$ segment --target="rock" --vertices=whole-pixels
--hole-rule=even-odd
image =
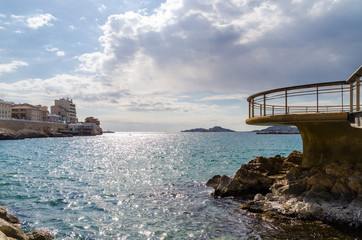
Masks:
[[[264,214],[281,219],[281,215],[292,218],[316,220],[339,225],[354,226],[358,227],[362,226],[362,163],[358,162],[336,162],[329,164],[324,167],[315,167],[310,169],[301,167],[302,153],[294,151],[286,159],[278,155],[270,158],[258,157],[252,160],[247,164],[243,164],[236,173],[234,178],[216,176],[208,181],[208,185],[215,188],[214,196],[225,197],[232,196],[237,198],[241,197],[250,200],[241,208],[251,212]]]
[[[20,226],[8,222],[3,219],[0,219],[0,231],[4,233],[7,237],[11,237],[20,240],[28,240],[28,238],[23,231]]]
[[[357,194],[352,191],[348,186],[345,181],[341,180],[343,179],[338,179],[338,180],[334,185],[331,190],[331,193],[335,195],[336,197],[344,200],[351,201]]]
[[[8,129],[4,128],[0,128],[0,140],[8,140],[15,139],[16,133],[15,131]]]
[[[302,180],[291,182],[289,182],[289,184],[282,185],[279,189],[275,189],[277,190],[272,192],[274,193],[275,192],[279,194],[293,197],[296,197],[300,195],[304,192],[306,191],[306,184],[305,179],[300,179]],[[272,187],[273,188],[274,184]]]
[[[352,176],[355,171],[355,164],[353,164],[349,162],[334,162],[325,166],[325,172],[330,175],[333,175],[339,178]]]
[[[25,234],[28,236],[29,240],[52,240],[53,238],[49,233],[43,230],[35,230],[35,231],[28,233]]]
[[[254,200],[255,201],[259,201],[264,200],[264,196],[261,194],[259,193],[255,195]]]
[[[311,187],[311,191],[317,192],[322,191],[329,191],[334,185],[336,181],[336,178],[331,175],[323,173],[318,173],[308,178],[306,182],[309,187]]]
[[[348,178],[348,187],[353,191],[358,192],[356,193],[362,192],[362,176],[353,176]]]
[[[11,223],[18,223],[19,221],[19,219],[15,216],[12,215],[8,213],[6,209],[0,206],[0,218],[5,219],[3,220],[7,221]]]
[[[207,181],[206,186],[212,187],[216,189],[220,183],[220,179],[221,177],[220,175],[216,175],[214,176],[210,179]]]
[[[0,240],[8,240],[9,239],[4,233],[0,231]]]
[[[48,135],[41,130],[36,130],[24,129],[19,131],[18,132],[17,130],[16,135],[18,139],[29,138],[41,138],[48,137]]]
[[[293,151],[285,160],[285,162],[292,163],[297,165],[301,165],[302,163],[303,157],[303,153],[298,151]]]
[[[206,185],[214,188],[215,190],[214,194],[215,196],[219,196],[223,195],[224,197],[225,188],[229,185],[232,180],[233,179],[225,175],[221,176],[220,175],[216,175],[206,183]]]

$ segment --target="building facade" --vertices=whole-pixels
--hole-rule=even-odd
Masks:
[[[97,125],[98,126],[100,126],[100,121],[96,118],[92,117],[88,117],[85,119],[85,123],[93,123]]]
[[[51,114],[55,114],[63,117],[67,123],[77,123],[76,110],[76,106],[73,102],[72,100],[61,98],[63,99],[55,100],[54,106],[51,106]]]
[[[12,111],[11,107],[11,103],[6,102],[0,99],[0,119],[11,119],[12,114],[11,116]]]
[[[11,114],[12,118],[17,119],[27,120],[34,121],[40,121],[44,122],[48,121],[48,108],[45,106],[37,105],[35,106],[30,104],[24,103],[26,104],[13,104],[11,108]]]

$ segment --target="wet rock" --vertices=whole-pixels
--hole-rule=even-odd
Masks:
[[[13,224],[8,222],[3,219],[0,219],[0,231],[4,233],[7,237],[11,237],[20,240],[28,240],[28,238],[23,231],[19,225]]]
[[[215,175],[215,176],[208,180],[206,184],[206,186],[212,187],[216,189],[219,186],[221,177],[220,175]]]
[[[232,180],[233,179],[225,175],[221,176],[220,175],[216,175],[206,183],[206,185],[214,188],[215,190],[214,195],[217,196],[221,196],[225,197],[225,194],[223,193],[227,192],[226,188],[231,182]]]
[[[26,234],[29,239],[30,240],[52,240],[53,238],[49,233],[43,230],[36,230],[34,231]]]

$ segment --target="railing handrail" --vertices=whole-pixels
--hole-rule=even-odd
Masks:
[[[254,94],[248,97],[247,100],[249,102],[253,99],[259,96],[263,96],[268,94],[278,92],[282,92],[286,90],[294,90],[306,88],[321,87],[329,86],[344,85],[349,85],[351,84],[346,81],[335,81],[331,82],[326,82],[309,84],[293,86],[281,88],[274,89],[261,92]]]

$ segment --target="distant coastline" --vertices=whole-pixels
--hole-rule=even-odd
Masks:
[[[255,130],[251,132],[256,132],[256,134],[300,134],[298,129],[296,127],[286,126],[273,126],[265,129],[259,130]]]
[[[220,127],[221,126],[216,126],[208,129],[202,128],[189,129],[191,130],[184,130],[180,132],[234,132],[236,131],[232,130]]]

